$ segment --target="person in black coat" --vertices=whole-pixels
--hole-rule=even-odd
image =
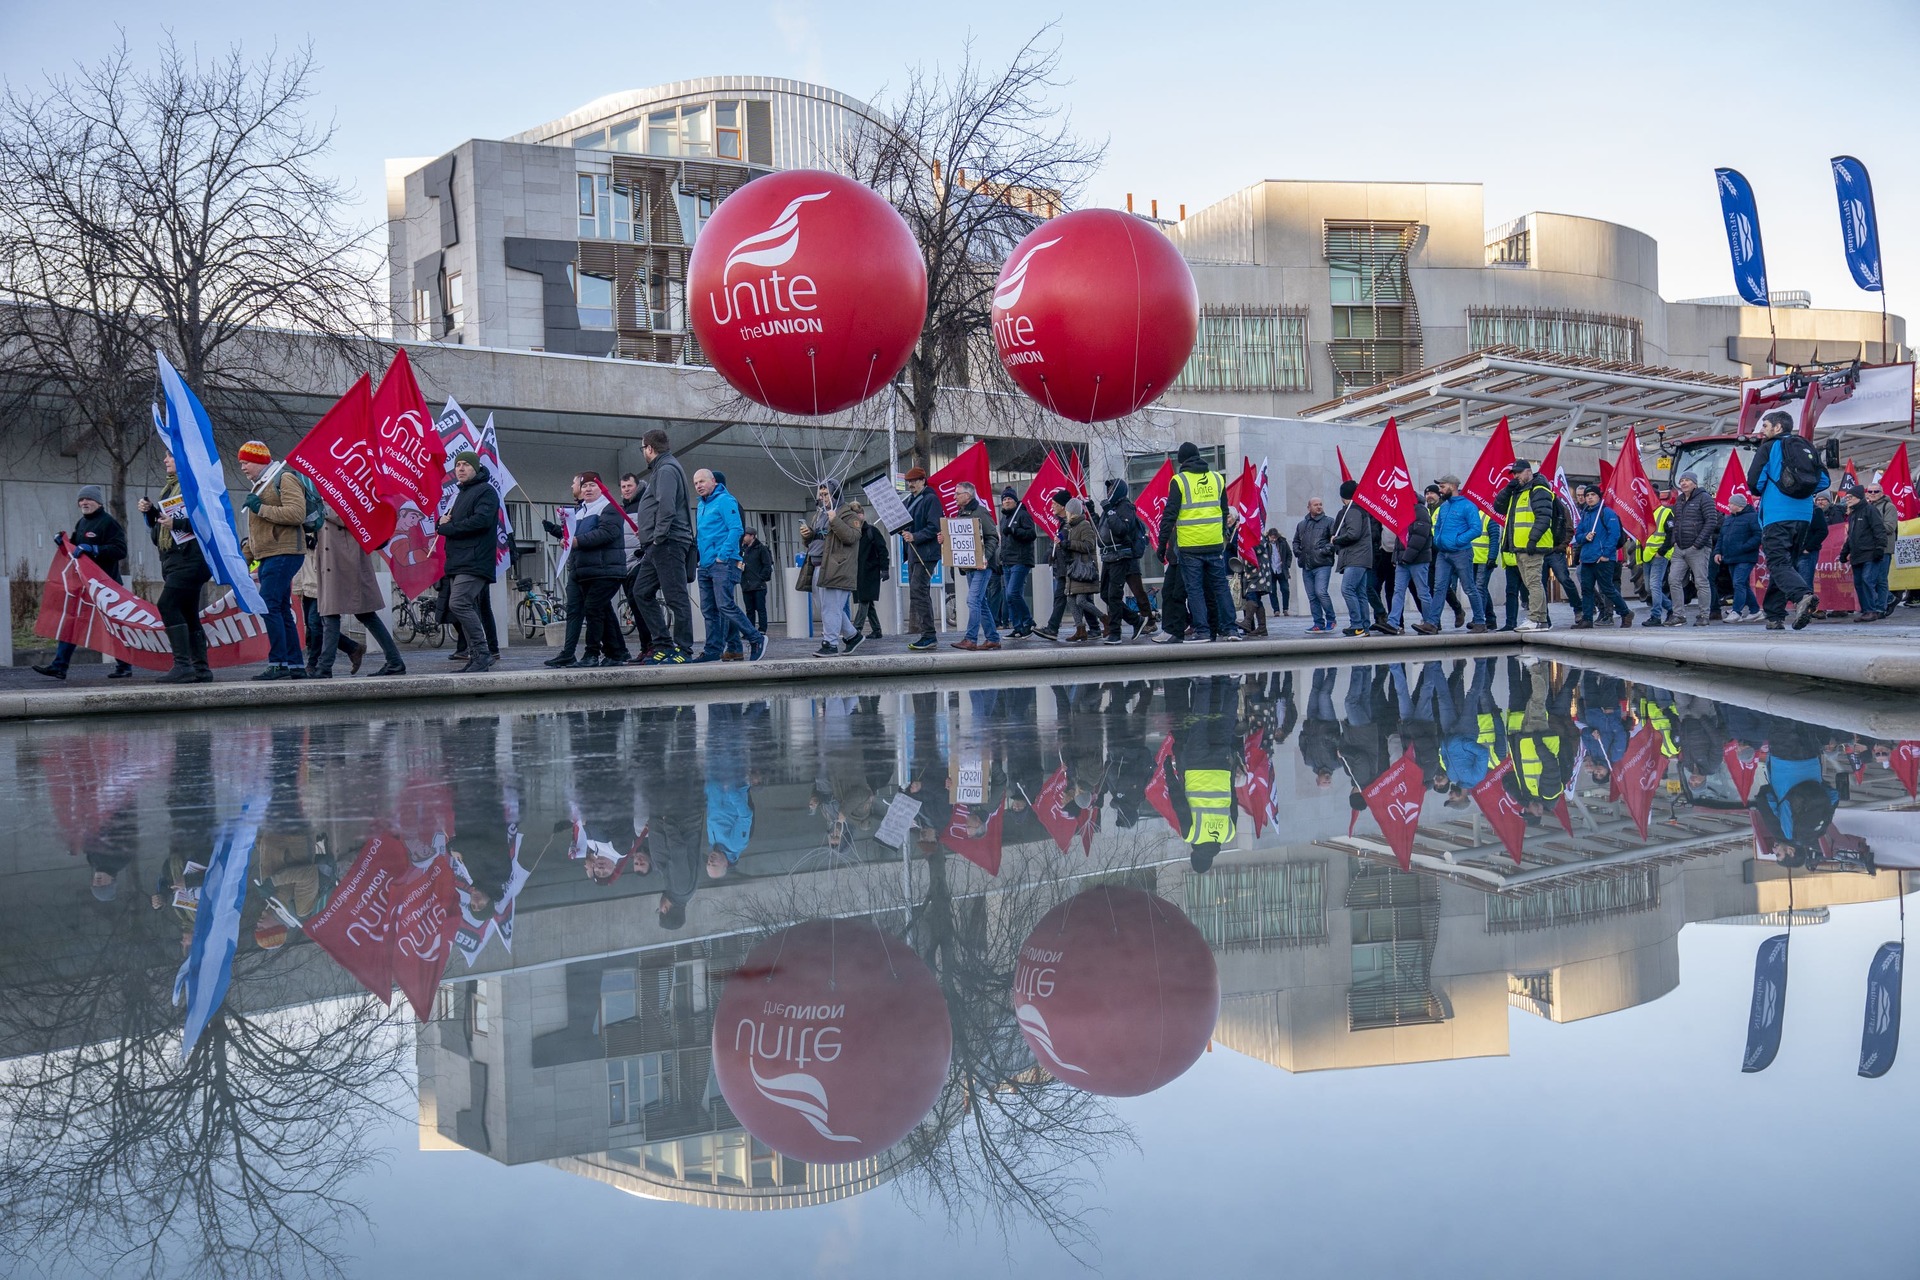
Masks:
[[[121,566],[129,554],[124,527],[104,506],[104,492],[100,486],[90,485],[80,488],[77,504],[81,514],[70,533],[61,541],[70,556],[92,560],[115,583],[124,582]],[[32,668],[39,674],[61,680],[66,679],[69,666],[78,646],[72,642],[60,641],[51,662]],[[108,678],[128,678],[134,669],[128,662],[118,660]]]
[[[1402,633],[1406,600],[1410,589],[1416,597],[1416,606],[1425,612],[1424,598],[1430,585],[1427,570],[1433,556],[1433,533],[1431,513],[1423,502],[1414,503],[1414,519],[1404,539],[1398,539],[1390,557],[1393,568],[1393,590],[1391,606],[1380,629],[1390,634]]]
[[[875,605],[882,585],[891,566],[886,537],[874,522],[863,523],[857,549],[857,583],[853,596],[855,607],[851,618],[856,632],[865,625],[874,639],[883,635]]]
[[[614,593],[626,579],[625,522],[603,493],[597,475],[582,478],[581,491],[582,502],[576,520],[569,558],[569,572],[581,586],[585,622],[584,656],[580,666],[619,665],[628,657],[612,603]]]
[[[1035,543],[1039,532],[1031,514],[1020,501],[1010,485],[1002,490],[1000,501],[1000,534],[1003,599],[1005,612],[1003,622],[1010,637],[1019,638],[1032,634],[1035,624],[1027,594],[1027,585],[1036,561]]]
[[[1714,560],[1729,571],[1732,581],[1732,613],[1727,617],[1730,621],[1759,615],[1751,590],[1750,577],[1761,551],[1761,528],[1759,514],[1748,504],[1744,495],[1735,493],[1730,500],[1732,510],[1722,520]]]
[[[204,627],[199,617],[201,592],[213,574],[193,534],[190,519],[183,510],[163,520],[162,510],[181,493],[173,457],[168,453],[163,460],[169,478],[158,505],[143,496],[139,507],[159,554],[164,583],[156,604],[166,627],[174,658],[173,668],[158,680],[165,683],[212,682]]]
[[[446,573],[453,583],[449,611],[468,638],[486,635],[478,604],[479,596],[495,580],[499,497],[491,482],[488,470],[474,451],[461,451],[456,457],[454,471],[459,490],[447,519],[438,526],[445,550]],[[483,645],[469,644],[469,660],[460,672],[486,672],[493,660]]]
[[[1843,491],[1842,497],[1847,510],[1846,541],[1840,553],[1840,562],[1850,564],[1857,605],[1856,620],[1866,621],[1875,616],[1870,603],[1874,598],[1874,575],[1879,561],[1884,557],[1885,529],[1877,510],[1859,492]]]
[[[743,532],[740,545],[742,562],[741,585],[745,612],[754,626],[764,634],[768,626],[766,600],[770,581],[773,575],[773,559],[771,551],[760,539],[756,529],[747,526]]]

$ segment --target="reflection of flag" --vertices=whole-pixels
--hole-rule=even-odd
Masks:
[[[1173,740],[1170,734],[1163,741],[1156,757],[1151,780],[1145,790],[1144,794],[1151,807],[1160,814],[1176,834],[1183,834],[1171,803],[1166,774],[1172,756]]]
[[[1749,799],[1757,764],[1757,755],[1754,759],[1742,761],[1736,743],[1728,742],[1723,750],[1723,758],[1740,799],[1744,802]]]
[[[1472,796],[1516,865],[1521,864],[1525,831],[1525,816],[1518,803],[1504,785],[1505,780],[1512,772],[1512,761],[1508,758],[1471,789]]]
[[[1651,726],[1640,729],[1633,737],[1615,765],[1612,776],[1620,797],[1625,803],[1641,838],[1647,838],[1653,797],[1666,773],[1668,759],[1660,750],[1661,735]]]
[[[389,929],[394,979],[408,998],[420,1022],[430,1020],[433,995],[448,964],[459,920],[455,876],[446,858],[435,858],[427,867],[415,870],[409,877],[394,886]]]
[[[324,908],[305,923],[306,934],[385,1005],[391,1003],[392,967],[389,927],[389,908],[393,885],[410,869],[403,843],[388,833],[376,833],[371,836],[343,880],[336,886]]]
[[[1274,809],[1274,782],[1272,761],[1260,740],[1260,731],[1254,730],[1247,735],[1243,747],[1243,757],[1246,768],[1246,780],[1236,790],[1236,799],[1240,807],[1253,821],[1255,838],[1259,837],[1269,823],[1277,819]]]
[[[1754,984],[1751,998],[1747,1041],[1742,1063],[1742,1073],[1762,1072],[1773,1062],[1781,1043],[1787,980],[1789,934],[1779,934],[1761,943],[1756,956]]]
[[[1876,1078],[1886,1074],[1893,1064],[1898,1049],[1904,944],[1890,941],[1880,947],[1870,966],[1858,1076]]]
[[[520,865],[519,858],[523,837],[517,822],[509,819],[508,842],[511,871],[501,899],[493,904],[493,910],[484,920],[474,916],[463,894],[460,899],[458,923],[454,940],[467,966],[471,968],[496,932],[510,955],[516,896],[531,875],[529,869]],[[463,885],[472,885],[471,876],[463,862],[453,861],[453,869],[457,880]]]
[[[987,821],[982,834],[974,835],[968,832],[973,810],[969,805],[954,805],[949,823],[939,834],[939,842],[992,876],[997,876],[1001,865],[1003,845],[1002,836],[1004,805],[997,807]]]
[[[1072,840],[1080,831],[1080,819],[1064,811],[1068,796],[1068,781],[1067,770],[1063,764],[1049,779],[1038,795],[1030,800],[1033,814],[1053,838],[1063,853],[1070,851]]]
[[[1135,503],[1136,511],[1145,525],[1150,543],[1158,549],[1159,525],[1169,496],[1174,470],[1172,459],[1167,459],[1143,488]]]
[[[1424,775],[1410,751],[1364,789],[1362,794],[1368,810],[1377,822],[1389,846],[1403,870],[1411,870],[1411,855],[1424,793]]]
[[[215,580],[231,588],[246,613],[265,614],[266,607],[245,556],[241,553],[234,515],[206,411],[163,354],[156,350],[155,355],[165,400],[164,433],[168,449],[175,459],[177,479],[192,528]]]
[[[174,1004],[187,1006],[181,1054],[184,1061],[225,997],[237,948],[240,920],[247,892],[252,853],[270,796],[270,786],[264,778],[256,778],[252,792],[244,797],[239,812],[222,824],[202,880],[190,952],[177,974],[173,995]]]
[[[1502,518],[1495,504],[1495,497],[1507,483],[1509,470],[1516,457],[1507,418],[1503,416],[1482,451],[1460,492],[1486,513],[1496,519]]]

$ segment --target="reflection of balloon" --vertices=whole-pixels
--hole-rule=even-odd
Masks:
[[[994,296],[992,318],[997,350],[1007,372],[1030,397],[1060,416],[1087,423],[1120,417],[1156,401],[1180,372],[1193,349],[1197,331],[1198,295],[1188,266],[1165,236],[1142,219],[1113,210],[1091,209],[1067,214],[1043,223],[1020,243],[1003,267]]]
[[[783,413],[817,415],[847,409],[881,390],[903,366],[921,332],[926,310],[926,271],[913,235],[897,212],[872,190],[839,174],[794,169],[756,179],[724,200],[701,230],[688,267],[688,303],[698,346],[736,391]]]
[[[1201,934],[1177,907],[1137,889],[1102,887],[1083,892],[1045,915],[1022,945],[1015,976],[1014,1007],[1022,1033],[1042,1066],[1053,1076],[1104,1096],[1134,1096],[1158,1089],[1184,1073],[1207,1047],[1219,1013],[1219,985],[1214,959]]]
[[[899,1142],[929,1112],[947,1076],[952,1044],[951,1024],[939,987],[924,962],[901,941],[868,922],[818,919],[783,930],[755,948],[724,988],[715,1016],[713,1036],[714,1063],[722,1096],[749,1132],[785,1156],[813,1163],[844,1163],[868,1158]]]

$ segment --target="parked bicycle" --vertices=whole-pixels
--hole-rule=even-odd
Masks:
[[[394,634],[401,643],[421,642],[436,647],[442,644],[445,637],[446,621],[440,613],[438,593],[423,594],[418,600],[410,600],[396,588],[392,609]]]
[[[527,578],[516,580],[515,587],[524,594],[516,607],[516,622],[524,639],[532,640],[538,637],[550,623],[565,621],[565,604],[544,587]]]

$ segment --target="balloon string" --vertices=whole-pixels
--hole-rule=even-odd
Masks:
[[[820,417],[817,369],[815,354],[815,348],[809,347],[807,352],[812,390],[813,416]],[[816,443],[816,458],[819,451]]]

